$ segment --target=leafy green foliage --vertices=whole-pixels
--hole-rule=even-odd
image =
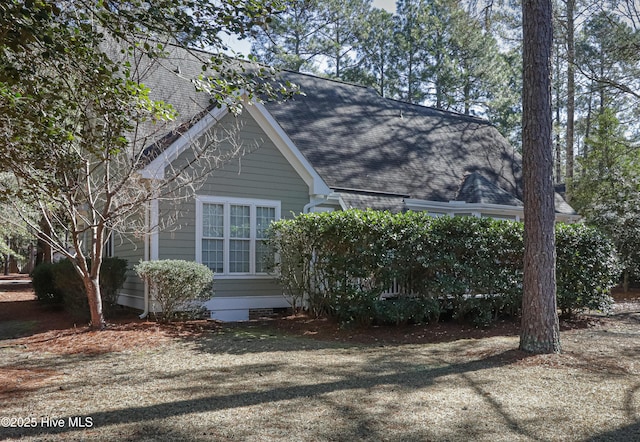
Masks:
[[[606,110],[597,118],[593,136],[587,140],[588,154],[579,161],[583,171],[575,182],[573,203],[578,211],[585,217],[587,222],[607,233],[615,245],[626,276],[640,276],[640,151],[624,136],[623,129],[611,108]]]
[[[557,225],[556,232],[557,264],[556,268],[557,286],[557,305],[565,317],[587,309],[597,310],[608,312],[612,306],[613,300],[610,295],[610,288],[617,283],[620,272],[620,265],[616,256],[614,244],[600,231],[594,228],[583,225]]]
[[[53,279],[54,285],[58,291],[62,293],[64,308],[75,319],[79,321],[86,322],[90,321],[88,300],[82,279],[74,267],[73,263],[67,259],[63,259],[53,265]]]
[[[576,61],[582,75],[598,84],[599,93],[611,100],[622,92],[632,98],[639,99],[638,86],[638,76],[640,72],[640,35],[637,22],[629,21],[629,17],[624,17],[620,10],[603,8],[593,13],[585,23],[578,36],[576,44]],[[609,105],[609,102],[601,103],[601,107]]]
[[[222,36],[234,34],[244,37],[254,27],[264,26],[280,4],[269,0],[169,0],[150,3],[142,0],[86,2],[82,0],[67,0],[62,2],[7,0],[0,5],[0,172],[9,174],[12,180],[0,180],[0,201],[19,201],[40,212],[29,225],[42,240],[71,260],[81,274],[92,302],[91,323],[96,329],[104,326],[98,277],[106,239],[111,233],[134,234],[149,233],[142,212],[148,201],[158,197],[178,199],[194,189],[212,169],[228,158],[220,151],[218,141],[193,145],[194,158],[188,167],[177,167],[149,185],[149,181],[141,176],[139,169],[148,163],[151,146],[172,130],[213,106],[227,106],[232,113],[238,114],[244,96],[257,101],[287,96],[292,87],[275,81],[275,70],[229,55]],[[168,99],[166,88],[153,90],[144,82],[156,69],[173,78],[165,81],[182,81],[203,95],[200,108],[178,116],[178,110],[158,97]],[[181,75],[179,67],[166,68],[175,61],[194,63],[202,72]],[[88,269],[87,260],[93,261],[93,269]]]
[[[381,325],[396,325],[428,323],[433,321],[437,321],[441,312],[441,306],[438,300],[432,298],[416,297],[401,297],[395,298],[376,300],[374,307],[374,322]]]
[[[47,305],[61,305],[64,301],[63,292],[58,291],[54,283],[54,270],[55,264],[49,263],[42,263],[35,268],[31,274],[33,287],[37,300],[41,303]]]
[[[83,281],[71,261],[66,258],[55,263],[43,263],[37,266],[32,273],[32,278],[34,290],[39,301],[44,304],[52,304],[61,305],[78,320],[89,320],[88,301]],[[104,258],[100,271],[100,289],[105,295],[102,299],[104,309],[108,317],[114,315],[117,304],[118,289],[121,289],[126,279],[127,261],[116,257]]]
[[[518,316],[521,304],[523,269],[523,227],[521,223],[473,217],[434,218],[425,213],[411,212],[394,215],[387,212],[349,210],[338,212],[300,215],[291,220],[281,220],[271,225],[268,242],[280,258],[270,266],[289,297],[293,298],[297,307],[304,301],[316,316],[329,315],[341,321],[363,324],[420,322],[437,320],[441,314],[448,314],[457,319],[470,321],[479,326],[486,326],[500,316]],[[616,256],[610,242],[597,230],[583,226],[558,225],[558,276],[560,308],[569,315],[584,309],[607,309],[607,294],[617,276]],[[381,295],[386,292],[397,299],[381,300]]]
[[[214,274],[207,266],[194,262],[178,260],[161,260],[159,261],[144,261],[133,267],[137,274],[150,285],[152,296],[160,309],[158,316],[160,321],[165,322],[171,321],[180,315],[191,317],[202,313],[202,301],[212,298],[213,280]]]
[[[118,308],[118,292],[123,286],[126,279],[126,273],[128,265],[128,261],[115,257],[110,258],[105,258],[102,263],[100,271],[100,283],[103,306],[107,316]]]

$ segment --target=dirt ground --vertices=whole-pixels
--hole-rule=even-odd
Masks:
[[[77,353],[94,354],[135,348],[143,343],[147,345],[161,344],[171,337],[196,337],[202,333],[223,327],[221,323],[214,321],[192,321],[188,323],[162,324],[138,318],[138,312],[124,309],[116,319],[109,320],[107,332],[90,331],[86,325],[77,323],[63,310],[38,303],[32,289],[28,276],[15,274],[7,276],[0,275],[0,339],[14,338],[16,344],[24,345],[33,350],[40,349],[62,354],[73,354]],[[328,319],[316,319],[302,314],[275,318],[266,318],[252,322],[291,334],[298,335],[321,341],[348,342],[367,344],[411,344],[449,342],[464,339],[479,339],[498,336],[517,336],[519,332],[519,322],[511,320],[501,320],[488,328],[477,328],[470,324],[451,322],[393,327],[389,326],[376,326],[365,328],[342,326]],[[616,301],[615,312],[640,311],[640,289],[631,289],[626,294],[620,289],[614,289],[613,296]],[[596,314],[561,321],[561,330],[579,329],[605,325],[609,319],[601,315]],[[224,327],[235,327],[233,323]]]
[[[103,440],[147,440],[350,441],[355,440],[378,441],[634,441],[640,438],[640,304],[637,294],[619,295],[613,316],[593,314],[561,326],[562,355],[529,355],[517,350],[518,324],[506,321],[486,330],[453,323],[400,327],[375,327],[364,330],[300,316],[225,325],[211,321],[164,325],[138,319],[134,312],[125,312],[104,331],[94,333],[81,324],[74,324],[65,313],[38,306],[27,279],[14,277],[0,279],[0,416],[0,438],[34,441]],[[38,425],[30,428],[6,426],[8,417],[23,418]],[[64,420],[66,427],[51,427],[52,418]],[[70,426],[88,422],[90,427]]]
[[[106,332],[91,331],[86,324],[78,324],[62,309],[38,303],[30,283],[30,279],[25,275],[0,276],[0,341],[6,339],[12,345],[21,345],[31,350],[42,350],[62,354],[98,354],[135,348],[141,345],[156,345],[167,341],[170,337],[189,336],[196,336],[206,330],[212,330],[220,327],[218,323],[207,321],[194,321],[190,323],[179,323],[168,325],[161,325],[152,321],[139,319],[138,312],[131,310],[124,310],[108,323]]]

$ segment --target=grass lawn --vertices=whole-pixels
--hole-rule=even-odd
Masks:
[[[47,440],[137,440],[358,441],[640,441],[640,303],[609,318],[594,317],[591,327],[562,331],[563,354],[530,356],[516,350],[519,338],[510,333],[431,342],[414,339],[410,343],[379,341],[365,344],[284,331],[265,321],[189,332],[178,328],[169,330],[145,324],[92,333],[79,329],[37,333],[21,338],[0,338],[0,419],[15,418],[13,424],[35,423],[35,428],[0,428],[0,439]],[[91,339],[124,344],[94,352],[59,351],[61,342],[84,342],[94,346]],[[15,324],[11,325],[22,333],[28,332]]]

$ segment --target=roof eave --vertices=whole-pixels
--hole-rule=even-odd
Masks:
[[[182,154],[196,140],[210,127],[219,121],[230,112],[226,106],[222,107],[213,109],[208,112],[175,141],[172,143],[147,165],[138,172],[142,178],[154,180],[160,180],[165,178],[165,169]]]
[[[278,149],[309,187],[309,195],[328,195],[333,193],[326,183],[300,151],[282,128],[261,103],[254,101],[244,99],[244,108],[252,117],[266,134],[274,143]],[[164,179],[165,169],[187,149],[193,140],[195,140],[213,125],[229,113],[228,107],[224,106],[210,111],[159,155],[139,172],[142,177],[148,179]]]
[[[475,212],[487,212],[503,214],[522,214],[524,208],[521,206],[517,206],[482,203],[468,203],[464,201],[453,201],[445,202],[414,199],[405,199],[405,203],[409,209],[414,210],[429,210],[429,209],[448,212],[470,211]]]
[[[524,218],[524,206],[517,206],[482,203],[468,203],[464,201],[454,201],[444,202],[414,199],[405,199],[405,204],[409,210],[431,211],[441,213],[453,214],[463,212],[476,212],[497,215],[516,216],[519,218]],[[577,214],[572,214],[555,212],[555,221],[567,222],[572,223],[580,221],[583,218]]]

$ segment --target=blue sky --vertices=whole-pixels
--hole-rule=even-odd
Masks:
[[[228,37],[228,40],[226,40],[231,48],[240,53],[246,55],[250,52],[250,43],[248,40],[240,41],[232,37]],[[373,0],[373,6],[379,8],[385,9],[390,12],[395,12],[395,0]]]

